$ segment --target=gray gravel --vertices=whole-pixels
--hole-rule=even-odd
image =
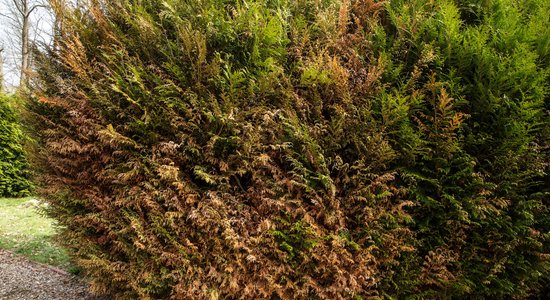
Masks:
[[[29,299],[48,300],[79,300],[106,299],[92,296],[87,291],[87,286],[75,277],[68,273],[58,269],[44,265],[31,262],[23,258],[6,251],[0,250],[0,300],[25,300]]]

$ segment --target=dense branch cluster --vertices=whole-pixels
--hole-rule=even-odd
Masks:
[[[94,1],[63,14],[64,31],[57,37],[55,49],[40,58],[40,93],[30,105],[40,141],[38,157],[43,193],[50,203],[49,213],[63,225],[63,241],[92,280],[95,292],[114,292],[121,297],[192,299],[203,298],[264,298],[359,299],[391,297],[443,298],[472,296],[504,298],[541,294],[548,281],[549,256],[548,173],[550,35],[548,0],[431,1],[315,0],[256,0],[152,1]]]

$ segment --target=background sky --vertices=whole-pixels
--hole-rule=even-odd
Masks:
[[[19,81],[20,47],[20,33],[13,22],[7,18],[0,15],[0,47],[4,47],[4,61],[3,72],[5,79],[4,85],[8,90],[18,86]],[[31,18],[32,27],[30,32],[31,40],[43,45],[51,43],[52,18],[48,10],[39,7],[33,14]],[[10,14],[10,7],[13,0],[0,0],[0,14]],[[36,3],[41,0],[26,0],[32,3]]]

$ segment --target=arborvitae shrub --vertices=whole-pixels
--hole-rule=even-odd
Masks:
[[[0,94],[0,197],[19,197],[28,195],[31,191],[32,185],[29,179],[30,175],[28,167],[28,164],[23,146],[25,139],[18,114],[14,107],[16,102],[14,97]]]
[[[550,5],[546,0],[432,1],[311,0],[247,1],[116,1],[90,1],[84,8],[59,10],[63,29],[51,51],[40,56],[40,89],[30,107],[41,139],[40,163],[42,192],[49,201],[49,213],[63,225],[62,240],[92,280],[96,292],[111,292],[121,297],[160,298],[378,298],[523,297],[540,294],[548,276],[548,128]]]

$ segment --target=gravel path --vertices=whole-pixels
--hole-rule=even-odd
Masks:
[[[31,262],[23,258],[6,251],[0,250],[0,300],[25,300],[29,299],[46,300],[78,300],[97,300],[104,299],[92,296],[87,292],[87,286],[68,273],[52,267]]]

